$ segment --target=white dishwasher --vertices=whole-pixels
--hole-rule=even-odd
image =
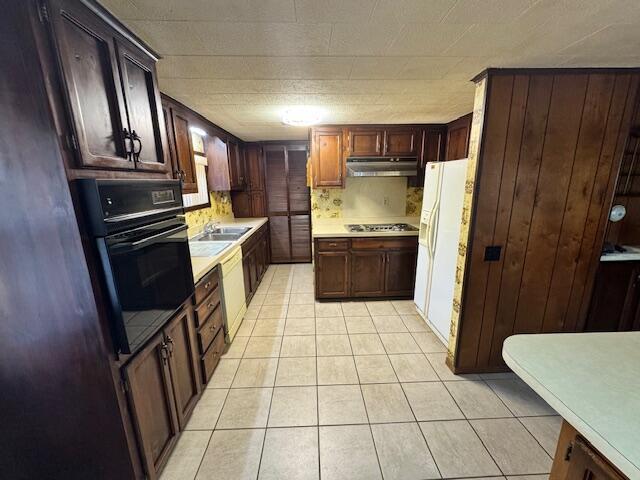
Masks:
[[[246,309],[244,282],[242,258],[242,251],[240,246],[237,246],[221,264],[222,281],[223,301],[227,327],[228,343],[232,342],[242,322]]]

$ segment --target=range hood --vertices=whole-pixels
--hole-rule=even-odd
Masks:
[[[416,158],[386,158],[377,157],[373,158],[347,158],[346,166],[347,172],[347,176],[354,177],[376,177],[380,176],[393,177],[403,177],[416,176],[418,167]]]

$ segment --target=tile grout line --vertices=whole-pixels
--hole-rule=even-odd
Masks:
[[[460,406],[458,402],[447,386],[444,380],[442,383],[456,405],[463,415],[465,420],[481,443],[483,447],[502,476],[506,478],[506,476],[502,469],[498,464],[496,460],[491,453],[487,447],[485,443],[471,423],[467,415],[464,411]],[[512,418],[511,416],[506,418]]]

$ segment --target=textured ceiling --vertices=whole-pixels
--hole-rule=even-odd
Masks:
[[[316,105],[325,108],[325,123],[374,123],[447,122],[472,110],[473,86],[469,79],[487,67],[640,66],[640,0],[100,0],[112,12],[164,57],[158,64],[160,89],[245,140],[260,140],[306,138],[306,129],[286,126],[280,122],[282,111],[290,105]]]

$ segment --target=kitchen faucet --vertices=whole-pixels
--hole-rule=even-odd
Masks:
[[[220,225],[220,221],[210,221],[205,224],[205,225],[203,230],[205,234],[210,234],[214,233],[214,231],[218,229]]]

